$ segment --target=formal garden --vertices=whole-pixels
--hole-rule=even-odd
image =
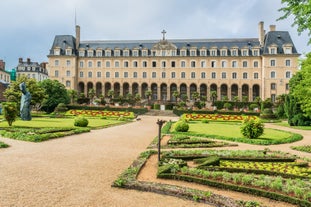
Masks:
[[[197,93],[192,94],[193,101],[175,91],[176,102],[165,103],[151,102],[149,91],[146,92],[146,106],[150,106],[154,110],[160,110],[160,104],[165,105],[165,110],[170,110],[180,118],[177,122],[167,121],[161,130],[161,137],[156,136],[145,151],[113,182],[112,186],[153,192],[176,196],[199,202],[204,202],[219,206],[266,206],[255,200],[248,201],[242,200],[237,200],[217,194],[212,191],[204,191],[193,188],[183,187],[155,182],[140,181],[138,177],[147,162],[158,154],[157,173],[157,178],[184,181],[259,196],[300,206],[311,206],[311,176],[310,159],[296,156],[278,151],[271,151],[268,146],[292,143],[292,149],[309,153],[311,152],[311,145],[298,146],[294,143],[304,138],[299,134],[265,127],[265,123],[271,123],[282,126],[303,130],[310,130],[311,119],[308,106],[309,102],[301,99],[298,94],[301,80],[301,76],[294,76],[291,82],[291,94],[278,97],[276,102],[272,103],[271,99],[263,100],[256,98],[253,103],[242,100],[230,100],[224,95],[221,100],[216,101],[217,94],[213,93],[209,100]],[[13,83],[5,92],[7,102],[2,102],[2,114],[0,118],[0,136],[24,141],[39,142],[81,133],[87,133],[94,129],[101,129],[131,122],[139,116],[148,112],[149,108],[142,105],[141,97],[129,94],[125,97],[117,96],[113,90],[106,95],[96,96],[95,91],[91,89],[86,96],[73,90],[66,90],[62,84],[56,81],[47,80],[40,83],[22,76],[18,81]],[[23,81],[32,95],[31,104],[31,111],[26,117],[20,116],[24,99],[19,87]],[[260,146],[264,146],[264,150],[255,150],[237,149],[242,143]],[[0,148],[9,147],[6,143],[0,142]],[[206,107],[210,99],[213,107]]]
[[[294,142],[302,139],[301,135],[279,130],[266,128],[260,137],[247,137],[242,130],[244,122],[260,122],[259,118],[255,116],[195,114],[183,114],[178,122],[169,121],[162,129],[161,144],[162,151],[158,160],[157,179],[163,179],[184,181],[229,190],[260,196],[301,206],[311,206],[311,200],[311,174],[310,159],[299,157],[278,151],[271,151],[268,147],[263,150],[227,150],[222,148],[215,150],[219,147],[233,147],[238,146],[240,142],[258,145],[271,145]],[[235,200],[216,194],[211,191],[202,191],[195,189],[164,184],[159,181],[157,183],[141,181],[137,178],[150,158],[156,156],[158,152],[158,136],[149,146],[149,151],[144,151],[122,175],[114,182],[112,186],[161,193],[180,197],[200,202],[210,203],[219,206],[266,206],[260,202]]]

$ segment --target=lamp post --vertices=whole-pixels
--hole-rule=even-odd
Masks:
[[[158,136],[158,163],[160,160],[161,146],[161,131],[162,125],[167,121],[163,120],[160,120],[158,119],[157,123],[159,127]]]

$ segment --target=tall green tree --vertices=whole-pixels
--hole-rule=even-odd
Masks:
[[[310,53],[306,55],[306,59],[302,61],[301,66],[301,70],[298,71],[291,79],[289,83],[290,87],[290,94],[295,97],[300,105],[302,112],[303,110],[303,115],[311,119],[311,53]]]
[[[309,0],[282,0],[282,4],[285,6],[281,8],[280,7],[279,11],[284,12],[284,15],[279,18],[278,20],[282,20],[292,16],[294,17],[294,21],[292,25],[293,26],[297,26],[298,35],[305,31],[309,32],[308,33],[310,37],[311,33],[311,1]],[[309,45],[311,42],[311,37],[309,40]]]
[[[37,82],[36,79],[29,78],[26,76],[21,76],[15,81],[11,82],[9,87],[5,90],[3,94],[6,99],[11,102],[16,102],[19,109],[20,105],[20,102],[22,93],[21,92],[20,87],[19,85],[23,82],[25,82],[26,86],[26,90],[30,92],[32,97],[31,101],[31,105],[33,106],[37,106],[39,109],[43,101],[46,97],[44,90]]]
[[[70,98],[64,85],[58,81],[57,80],[53,80],[47,79],[43,81],[38,84],[44,89],[44,93],[48,96],[47,97],[43,102],[42,109],[47,112],[49,113],[54,111],[55,107],[60,103],[62,103],[66,104],[70,103]]]

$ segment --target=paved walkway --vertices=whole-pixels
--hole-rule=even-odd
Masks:
[[[25,207],[44,207],[42,206],[65,207],[87,206],[94,207],[100,206],[119,207],[143,207],[150,206],[157,207],[168,206],[172,207],[193,206],[209,206],[204,204],[200,204],[168,196],[160,195],[153,193],[141,192],[133,190],[127,190],[115,188],[110,188],[112,183],[150,143],[157,134],[158,130],[156,122],[159,117],[142,116],[142,120],[137,122],[105,129],[95,130],[89,133],[56,139],[40,143],[32,143],[3,138],[0,138],[0,140],[10,145],[8,149],[0,149],[0,207],[12,206]],[[296,144],[310,144],[311,136],[311,131],[299,131],[295,131],[304,135],[305,139]],[[274,150],[280,150],[291,151],[288,144],[269,147]],[[252,148],[264,148],[266,147],[242,144],[239,146],[248,149],[252,146]],[[175,118],[167,117],[160,117],[162,119],[169,120]],[[307,153],[304,155],[310,157]]]

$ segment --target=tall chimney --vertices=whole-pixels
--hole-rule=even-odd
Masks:
[[[264,37],[265,33],[264,28],[264,23],[262,20],[261,23],[260,21],[258,25],[259,33],[259,41],[261,46],[263,46],[264,42]]]
[[[22,63],[23,62],[23,58],[19,58],[19,63]]]
[[[276,25],[270,25],[270,31],[276,31]]]
[[[76,50],[78,50],[80,42],[80,26],[78,25],[76,25]]]
[[[27,64],[30,64],[31,59],[29,58],[27,58]]]

